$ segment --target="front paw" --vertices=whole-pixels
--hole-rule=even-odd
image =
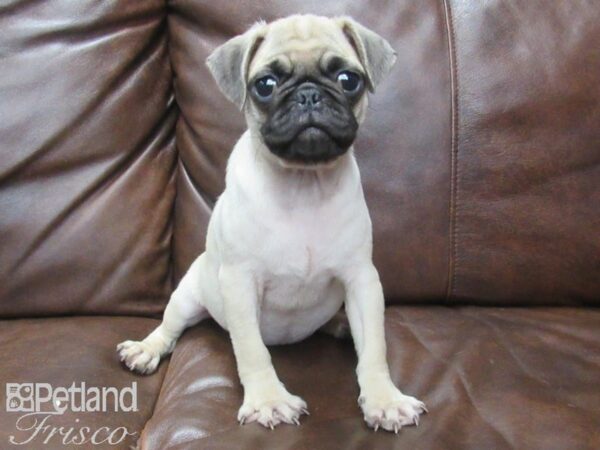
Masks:
[[[428,412],[424,403],[417,399],[411,396],[405,395],[390,383],[389,385],[379,386],[364,393],[359,399],[359,403],[362,409],[366,423],[376,431],[380,428],[397,433],[403,426],[418,425],[420,415]]]
[[[121,361],[132,371],[142,374],[152,374],[156,369],[160,360],[160,352],[147,343],[142,341],[125,341],[117,345],[117,352]]]
[[[272,429],[281,423],[285,423],[299,425],[299,419],[302,414],[308,414],[307,405],[305,401],[299,397],[289,393],[281,383],[277,382],[272,384],[247,389],[244,398],[244,402],[239,410],[237,418],[241,425],[255,421],[268,428]]]

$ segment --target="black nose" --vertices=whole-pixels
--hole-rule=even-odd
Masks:
[[[296,91],[295,98],[298,104],[306,108],[311,108],[319,105],[322,99],[322,95],[318,88],[312,85],[308,85],[300,88]]]

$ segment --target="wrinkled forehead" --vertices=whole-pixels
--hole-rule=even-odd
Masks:
[[[249,67],[249,79],[263,68],[275,62],[288,72],[295,66],[302,66],[308,68],[312,65],[324,67],[339,62],[340,58],[358,69],[362,67],[353,48],[339,25],[331,19],[308,16],[296,16],[290,18],[278,20],[270,24],[266,35],[259,47]]]

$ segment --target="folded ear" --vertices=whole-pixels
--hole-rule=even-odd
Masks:
[[[257,22],[248,31],[229,40],[214,50],[209,56],[206,61],[208,68],[216,81],[219,88],[228,99],[237,105],[239,109],[243,108],[246,96],[246,85],[248,72],[251,60],[263,39],[266,31],[266,22]]]
[[[396,61],[396,53],[388,42],[383,38],[374,32],[360,24],[350,17],[341,17],[337,19],[338,23],[354,48],[365,71],[368,78],[368,88],[372,91],[389,72]]]

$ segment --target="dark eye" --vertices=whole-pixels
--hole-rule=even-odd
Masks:
[[[341,85],[343,90],[349,93],[353,93],[357,91],[361,85],[361,76],[353,72],[347,71],[343,71],[338,74],[337,79]]]
[[[272,76],[268,75],[259,79],[255,83],[255,90],[258,96],[263,99],[268,99],[272,94],[274,89],[277,85],[277,80]]]

